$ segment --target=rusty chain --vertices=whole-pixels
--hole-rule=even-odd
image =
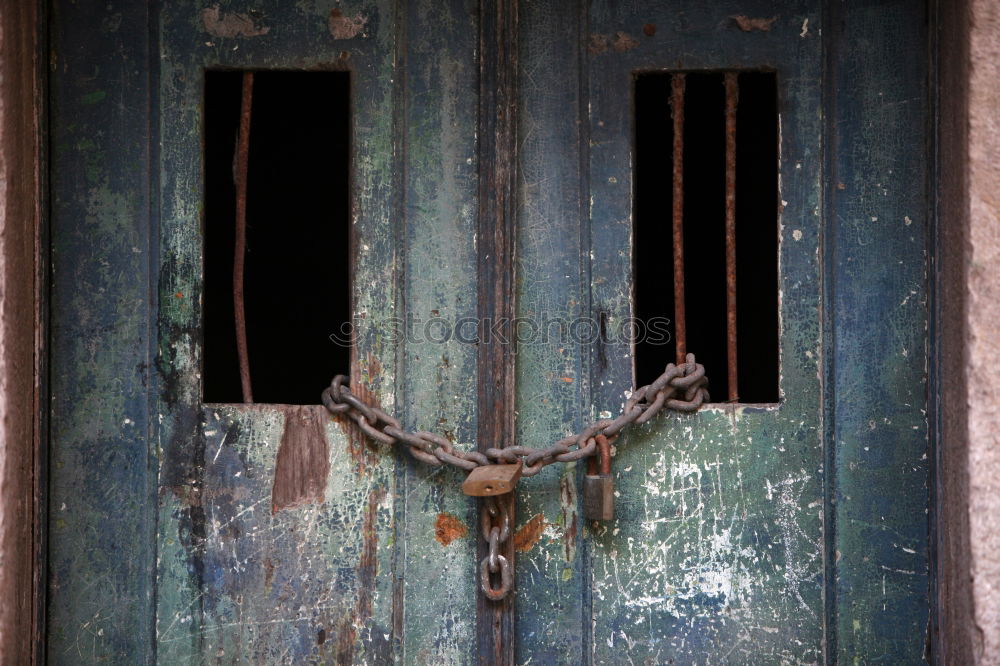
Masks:
[[[489,544],[488,555],[481,561],[479,569],[480,577],[480,587],[487,598],[493,601],[501,601],[510,591],[513,584],[513,573],[510,562],[507,558],[499,554],[500,545],[507,541],[511,534],[511,513],[499,504],[495,496],[483,497],[483,505],[480,516],[482,538]],[[500,587],[493,587],[491,576],[500,573]]]
[[[520,446],[488,449],[484,452],[456,450],[447,438],[427,431],[405,431],[397,420],[380,408],[365,403],[349,390],[346,376],[338,374],[322,394],[322,401],[329,413],[347,415],[371,438],[382,443],[405,445],[413,457],[432,466],[439,466],[446,463],[470,472],[480,465],[523,463],[522,476],[534,476],[546,466],[558,462],[569,462],[597,455],[599,451],[597,439],[613,442],[627,426],[646,423],[663,408],[686,412],[696,411],[709,399],[704,367],[696,362],[693,354],[687,354],[685,364],[668,364],[664,372],[651,384],[638,388],[629,396],[618,418],[597,420],[577,434],[566,437],[543,449]],[[480,514],[482,538],[489,544],[489,550],[479,566],[480,586],[486,597],[496,602],[502,599],[512,590],[513,576],[510,561],[499,553],[499,547],[511,537],[511,515],[492,497],[486,497]],[[500,576],[499,587],[494,587],[491,577]]]
[[[695,412],[709,399],[704,367],[696,362],[693,354],[687,354],[687,362],[679,365],[668,364],[664,372],[650,384],[636,389],[629,397],[620,415],[613,419],[602,419],[591,424],[578,433],[561,439],[547,448],[539,449],[521,446],[488,449],[484,452],[456,450],[448,438],[426,431],[405,431],[397,420],[378,407],[366,404],[349,390],[346,376],[339,374],[322,394],[322,401],[329,413],[351,417],[363,432],[376,441],[391,445],[404,444],[413,457],[432,466],[439,466],[445,463],[469,471],[483,465],[516,463],[519,458],[523,461],[522,476],[529,477],[538,474],[545,466],[558,462],[571,462],[599,454],[595,436],[601,433],[613,442],[628,425],[646,423],[663,408],[684,412]]]

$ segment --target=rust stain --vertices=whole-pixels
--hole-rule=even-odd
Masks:
[[[603,53],[608,49],[608,39],[606,35],[600,34],[591,34],[588,43],[588,51],[595,56]]]
[[[337,643],[337,664],[353,664],[354,651],[357,627],[363,627],[366,621],[371,618],[373,594],[377,572],[377,554],[378,544],[376,527],[378,507],[387,494],[384,488],[379,488],[369,492],[368,503],[362,527],[362,548],[357,570],[357,595],[353,611],[346,616],[341,623]]]
[[[435,525],[435,539],[444,546],[447,546],[456,539],[465,537],[468,533],[468,529],[458,518],[451,514],[447,513],[439,513]]]
[[[616,32],[611,44],[613,49],[617,52],[621,53],[632,49],[639,45],[639,42],[632,37],[628,33],[621,31]]]
[[[270,589],[271,585],[273,581],[274,569],[274,564],[271,558],[265,558],[263,563],[265,574],[265,580],[264,585],[266,589]]]
[[[257,17],[252,14],[243,14],[231,12],[223,12],[217,4],[216,6],[201,10],[201,17],[204,30],[213,36],[220,38],[253,37],[264,35],[269,32],[270,27],[262,25]]]
[[[369,466],[375,464],[377,457],[377,446],[361,429],[355,421],[345,414],[340,414],[332,417],[338,424],[348,439],[348,451],[356,467],[356,472],[359,476],[365,474]],[[352,372],[350,382],[351,392],[366,404],[382,408],[374,392],[368,388],[368,382],[372,382],[378,379],[382,369],[381,362],[370,353],[366,359],[356,364],[357,372]]]
[[[778,16],[774,16],[769,18],[753,17],[749,17],[745,15],[734,15],[730,17],[736,24],[739,29],[744,32],[759,31],[770,31],[773,23],[777,20]]]
[[[643,34],[647,36],[647,37],[651,37],[655,36],[656,32],[656,25],[652,23],[646,23],[643,27]]]
[[[617,31],[611,36],[603,34],[591,34],[588,43],[588,51],[594,55],[599,55],[605,53],[609,47],[618,53],[622,53],[632,49],[639,45],[639,42],[632,37],[629,33],[622,31]]]
[[[303,405],[288,405],[280,408],[285,412],[285,425],[277,455],[272,492],[272,512],[308,503],[322,503],[329,469],[328,446],[324,426],[325,408],[321,406]]]
[[[517,552],[528,552],[534,547],[542,535],[547,524],[544,519],[544,515],[539,513],[534,515],[527,523],[517,530],[514,536],[514,547]]]
[[[352,18],[345,16],[340,9],[335,8],[330,11],[328,22],[329,31],[334,39],[351,39],[357,36],[364,28],[368,21],[368,17],[358,14]]]

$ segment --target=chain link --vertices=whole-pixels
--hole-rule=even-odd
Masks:
[[[509,510],[495,496],[484,497],[480,514],[482,538],[489,544],[488,553],[480,563],[480,586],[486,597],[493,601],[502,600],[511,590],[513,583],[513,573],[508,559],[499,553],[500,546],[510,538],[511,530],[511,520]],[[491,577],[500,574],[500,586],[494,587]]]
[[[599,454],[595,436],[602,434],[613,442],[624,429],[633,424],[644,424],[664,408],[682,412],[695,412],[709,399],[704,367],[696,362],[693,354],[687,354],[686,363],[678,365],[671,363],[655,381],[634,391],[628,399],[620,415],[613,419],[602,419],[587,426],[580,433],[563,438],[543,449],[520,446],[488,449],[484,452],[456,450],[448,438],[425,431],[406,432],[397,420],[378,407],[366,404],[349,390],[347,377],[339,374],[322,393],[322,402],[331,414],[347,416],[357,423],[360,429],[374,440],[391,445],[403,445],[415,459],[433,466],[447,464],[469,471],[483,465],[513,463],[523,459],[523,476],[528,477],[538,474],[543,468],[557,462],[571,462]]]
[[[687,354],[685,363],[679,365],[669,364],[661,375],[650,384],[637,389],[629,396],[620,415],[613,419],[603,419],[590,424],[577,434],[563,438],[543,449],[520,446],[488,449],[484,452],[456,450],[447,438],[430,432],[404,430],[397,420],[379,408],[365,403],[349,390],[346,376],[339,374],[322,394],[322,402],[330,413],[349,416],[372,439],[387,444],[405,446],[413,458],[433,466],[447,464],[469,471],[483,465],[523,462],[522,476],[533,476],[550,464],[578,460],[599,454],[597,437],[612,442],[631,424],[644,424],[664,408],[693,413],[709,400],[704,367],[696,362],[693,354]],[[509,594],[513,585],[511,562],[498,551],[511,536],[511,518],[505,502],[498,502],[495,497],[485,497],[480,514],[481,536],[490,547],[479,568],[481,590],[489,600],[500,601]],[[500,584],[494,586],[498,575]]]

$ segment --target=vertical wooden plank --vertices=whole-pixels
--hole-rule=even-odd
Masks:
[[[150,54],[149,16],[144,2],[119,6],[52,2],[50,80],[51,126],[51,294],[50,485],[48,535],[48,659],[55,663],[112,662],[153,663],[153,623],[155,499],[155,452],[150,450],[149,392],[153,381],[150,321],[151,232],[149,170]]]
[[[884,2],[860,7],[831,3],[828,113],[832,161],[827,219],[831,243],[826,274],[832,288],[833,442],[835,449],[835,551],[836,649],[830,660],[857,664],[887,655],[902,663],[925,661],[929,618],[928,505],[930,484],[927,409],[928,160],[929,100],[925,2]],[[900,57],[900,45],[913,45],[914,57]]]
[[[403,237],[404,300],[396,330],[405,335],[401,371],[403,420],[406,427],[437,432],[450,438],[460,450],[476,448],[477,377],[476,360],[476,232],[478,156],[476,150],[478,43],[476,0],[447,1],[406,2],[405,109],[406,220]],[[433,468],[402,453],[406,474],[404,524],[400,526],[401,570],[404,604],[404,663],[474,664],[476,652],[476,546],[478,539],[478,517],[475,501],[461,493],[462,471],[446,466]]]
[[[41,288],[40,239],[43,204],[41,129],[44,99],[40,16],[45,16],[40,2],[7,3],[0,26],[0,184],[0,296],[0,440],[5,443],[0,452],[0,598],[5,600],[0,609],[0,654],[13,663],[38,663],[45,658],[35,652],[40,646],[45,593],[41,583],[43,498],[41,434],[39,427],[43,305]]]
[[[584,286],[580,189],[581,153],[579,112],[580,7],[569,3],[527,3],[521,7],[519,38],[518,120],[519,154],[518,213],[517,444],[541,449],[581,428],[589,409],[583,400],[589,379],[584,359],[586,347],[572,337],[584,329],[588,289]],[[583,639],[589,625],[583,613],[583,521],[578,509],[577,463],[549,465],[537,476],[522,479],[518,485],[518,518],[514,540],[517,553],[517,664],[579,664],[584,650]]]
[[[394,411],[396,344],[379,326],[393,315],[396,295],[395,208],[399,153],[394,138],[394,80],[396,49],[396,5],[388,0],[376,3],[305,2],[260,12],[248,2],[205,8],[194,2],[172,3],[161,14],[161,197],[159,346],[163,388],[160,403],[160,512],[157,623],[158,657],[166,663],[210,660],[291,663],[313,660],[355,663],[393,661],[399,652],[393,630],[398,599],[394,566],[395,450],[371,445],[358,430],[330,417],[321,406],[202,405],[200,386],[202,302],[201,191],[202,90],[204,67],[349,70],[352,75],[352,202],[354,343],[351,388],[389,411]],[[314,452],[326,451],[328,470],[319,490],[323,501],[313,493],[290,506],[273,506],[280,445],[305,441]],[[330,289],[350,288],[337,282]]]
[[[592,311],[606,332],[594,347],[592,361],[593,417],[618,414],[633,380],[631,346],[622,331],[632,313],[632,118],[628,101],[635,72],[672,70],[773,69],[777,75],[781,136],[780,157],[781,207],[779,212],[781,403],[777,405],[710,406],[691,416],[665,412],[617,440],[613,471],[618,492],[615,522],[588,528],[591,543],[592,659],[595,663],[819,662],[823,654],[822,467],[819,300],[819,266],[821,154],[819,3],[707,3],[678,1],[669,3],[591,3],[588,30],[589,183]],[[741,29],[738,17],[764,19],[768,29]],[[717,224],[721,235],[725,221],[696,218],[685,223]],[[688,336],[687,351],[699,355],[699,341]],[[689,286],[688,298],[698,298],[698,290]],[[698,149],[689,137],[685,152]],[[670,224],[667,203],[662,223]],[[696,200],[685,210],[699,212]]]
[[[482,323],[477,356],[478,387],[477,444],[479,450],[513,445],[515,436],[515,342],[511,335],[516,310],[515,269],[517,206],[517,61],[518,0],[485,1],[480,2],[479,51],[480,61],[478,143],[479,163],[479,207],[477,239],[477,297],[479,318]],[[513,593],[494,603],[481,594],[477,601],[479,662],[507,666],[514,663],[514,597]],[[516,520],[514,492],[495,500],[512,521]],[[501,554],[512,567],[516,566],[514,540],[508,539],[500,545]],[[481,537],[477,542],[477,562],[487,555],[489,549]]]

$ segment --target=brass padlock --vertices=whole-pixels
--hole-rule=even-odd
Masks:
[[[471,471],[462,485],[462,490],[466,495],[483,497],[500,495],[511,492],[514,488],[522,473],[523,462],[520,460],[515,464],[484,465],[477,467]]]
[[[595,437],[598,446],[600,462],[599,468],[594,457],[588,458],[588,467],[583,484],[583,499],[584,517],[589,520],[612,520],[614,516],[614,484],[611,475],[611,461],[610,444],[606,436],[602,434]]]

